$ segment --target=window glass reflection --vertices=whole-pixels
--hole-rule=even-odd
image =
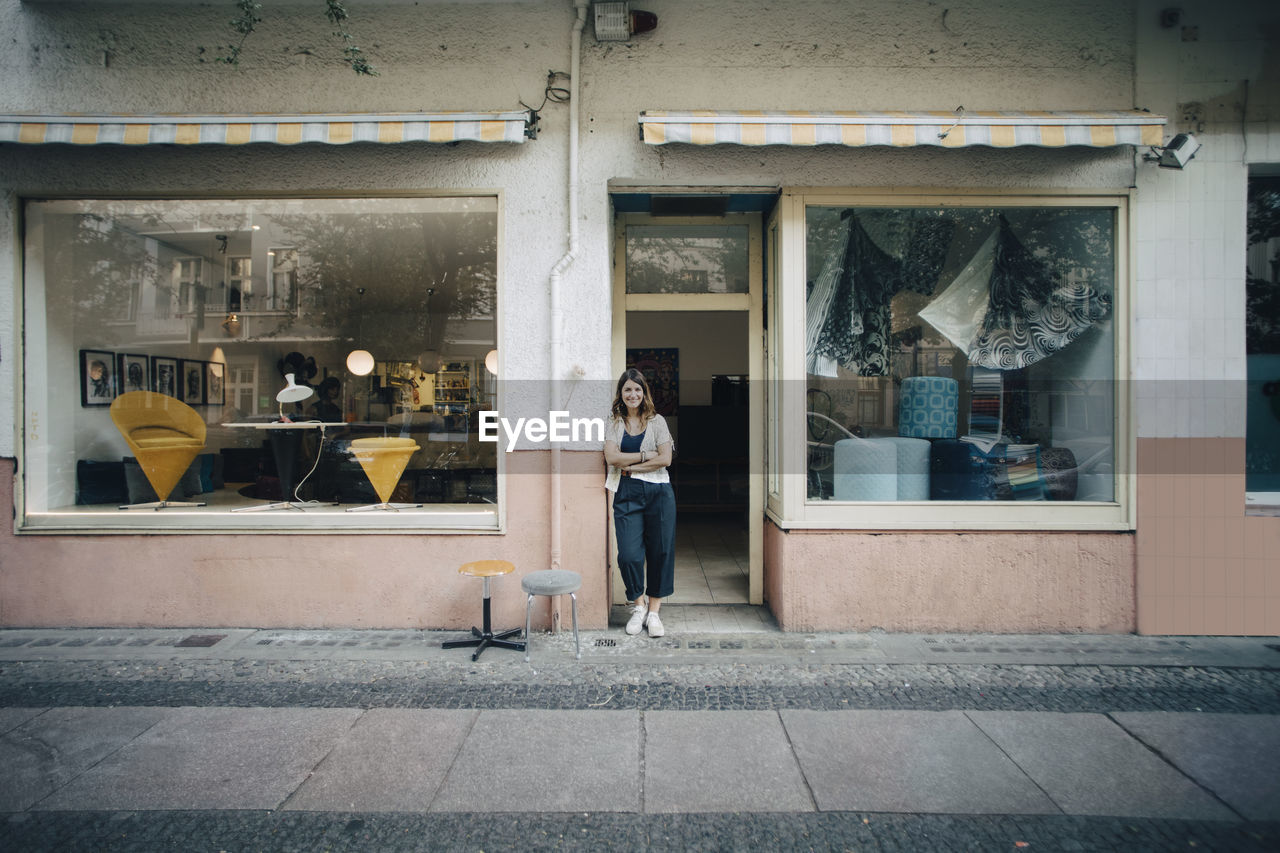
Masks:
[[[1113,501],[1115,366],[1112,316],[1115,296],[1114,209],[1064,207],[875,209],[810,206],[806,212],[807,497],[818,501]]]
[[[683,225],[676,226],[631,225],[626,228],[626,288],[628,293],[747,293],[749,288],[748,261],[748,232],[746,226]]]
[[[116,506],[157,500],[155,478],[142,459],[164,442],[165,416],[149,408],[150,430],[127,438],[116,399],[128,394],[155,393],[193,409],[207,428],[196,458],[182,474],[170,499],[197,498],[201,513],[232,513],[279,501],[310,513],[344,514],[355,505],[388,504],[351,445],[360,438],[407,437],[415,448],[384,492],[398,504],[494,504],[497,500],[495,444],[478,442],[478,410],[494,407],[493,377],[484,370],[484,356],[496,346],[497,206],[494,198],[386,199],[71,201],[30,202],[27,207],[25,396],[27,408],[26,512],[85,514],[88,524],[111,525]],[[355,349],[372,353],[376,368],[361,376],[348,371],[347,356]],[[277,400],[289,377],[307,392],[304,399]],[[284,443],[268,423],[284,418],[298,425]],[[66,376],[78,377],[81,394],[66,395]]]

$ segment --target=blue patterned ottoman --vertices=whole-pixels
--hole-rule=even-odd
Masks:
[[[957,416],[959,400],[958,382],[951,378],[935,376],[917,376],[904,379],[901,384],[899,411],[899,435],[903,437],[922,438],[955,438],[957,434]]]

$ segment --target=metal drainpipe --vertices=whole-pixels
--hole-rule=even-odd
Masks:
[[[579,131],[578,110],[581,40],[586,21],[588,0],[575,0],[576,19],[572,28],[571,41],[568,166],[568,250],[551,271],[549,283],[551,332],[549,411],[559,410],[561,403],[558,387],[562,379],[561,358],[563,314],[560,304],[560,285],[563,274],[574,262],[579,255],[578,198],[578,147]],[[551,446],[551,475],[550,492],[551,514],[551,544],[550,565],[551,569],[560,569],[562,560],[561,452],[558,444],[553,442]],[[553,631],[559,626],[559,607],[553,605],[552,614]]]

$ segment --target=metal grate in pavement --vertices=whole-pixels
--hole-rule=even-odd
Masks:
[[[175,647],[211,647],[227,636],[224,634],[208,634],[206,635],[190,635],[175,643]]]

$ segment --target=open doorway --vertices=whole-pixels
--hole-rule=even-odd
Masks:
[[[675,442],[675,456],[670,471],[677,504],[675,591],[668,604],[758,605],[763,603],[763,459],[764,409],[762,396],[752,392],[763,376],[763,268],[760,211],[708,216],[660,216],[620,211],[616,221],[613,327],[615,374],[632,365],[648,375],[659,412],[668,420]],[[613,584],[615,605],[622,603],[620,585]]]
[[[655,389],[655,400],[671,428],[677,452],[670,470],[677,507],[675,592],[672,602],[684,604],[747,604],[749,600],[749,441],[750,437],[748,311],[657,311],[627,311],[626,320],[627,363],[644,371]]]

